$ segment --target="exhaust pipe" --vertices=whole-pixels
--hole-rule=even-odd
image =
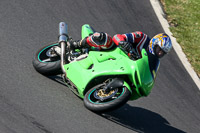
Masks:
[[[66,50],[65,52],[67,41],[68,41],[67,28],[67,24],[64,22],[60,22],[59,25],[59,43],[61,47],[61,68],[64,74],[66,74],[66,72],[64,68],[64,66],[66,63],[65,58],[66,60]]]
[[[64,41],[65,43],[67,40],[67,35],[68,37],[67,32],[67,24],[64,22],[60,22],[59,25],[59,43]]]

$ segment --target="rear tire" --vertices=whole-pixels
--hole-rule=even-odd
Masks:
[[[61,67],[60,56],[51,57],[47,56],[48,49],[49,51],[52,47],[57,46],[60,44],[58,43],[52,43],[50,44],[49,44],[39,49],[34,57],[32,62],[35,69],[35,70],[44,75],[48,76],[61,74],[62,72]]]

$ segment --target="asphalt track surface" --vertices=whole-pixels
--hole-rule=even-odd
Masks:
[[[149,1],[145,0],[59,0],[55,1],[45,0],[38,1],[28,0],[0,0],[0,7],[0,86],[0,133],[95,133],[108,133],[112,132],[119,133],[141,132],[154,133],[180,133],[184,132],[193,133],[198,133],[200,129],[200,91],[189,76],[179,60],[174,50],[167,56],[162,59],[160,69],[157,76],[156,82],[151,94],[147,97],[134,101],[130,101],[125,105],[119,109],[105,114],[96,114],[91,112],[84,107],[83,102],[62,84],[48,77],[43,76],[36,72],[32,66],[32,59],[36,51],[45,44],[56,41],[58,33],[58,23],[62,21],[67,22],[69,29],[69,34],[75,39],[80,39],[81,26],[86,23],[90,24],[98,31],[103,31],[108,33],[112,36],[117,33],[126,33],[139,30],[144,32],[151,37],[158,33],[164,32],[153,10]]]

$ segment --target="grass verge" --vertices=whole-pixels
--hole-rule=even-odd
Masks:
[[[164,8],[165,12],[167,15],[167,19],[170,25],[170,30],[173,34],[173,35],[177,40],[177,41],[181,46],[189,61],[199,77],[200,77],[200,0],[160,0]]]

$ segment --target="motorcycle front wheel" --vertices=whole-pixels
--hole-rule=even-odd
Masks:
[[[99,84],[91,89],[87,92],[84,98],[84,104],[86,108],[94,112],[104,112],[111,111],[120,107],[123,105],[130,99],[131,93],[128,89],[128,88],[124,86],[125,87],[116,88],[108,93],[105,93],[103,90],[103,89],[105,86],[105,84]]]
[[[49,44],[39,49],[36,53],[34,57],[32,62],[35,69],[35,70],[44,75],[48,76],[61,74],[62,73],[60,60],[60,56],[55,53],[52,48],[59,45],[58,43],[53,43]]]

